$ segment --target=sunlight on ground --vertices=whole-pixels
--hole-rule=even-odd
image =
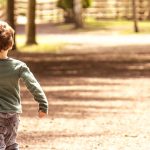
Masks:
[[[92,34],[88,35],[84,34],[70,35],[66,34],[66,35],[57,34],[57,35],[54,34],[46,35],[47,34],[38,36],[37,41],[39,44],[43,45],[43,48],[41,47],[36,47],[39,51],[41,48],[44,52],[44,48],[48,51],[48,47],[50,49],[49,51],[54,48],[57,47],[55,48],[62,46],[62,49],[65,45],[78,46],[81,48],[82,45],[84,45],[84,47],[88,48],[88,46],[91,47],[101,46],[105,47],[127,45],[142,45],[149,44],[150,35],[128,35],[124,36],[118,35],[96,35]],[[18,35],[17,38],[18,47],[22,49],[26,47],[24,47],[25,43],[25,36],[21,35]],[[76,47],[72,47],[72,49],[74,48]],[[31,47],[30,47],[31,49],[33,48]],[[78,45],[79,44],[81,45]]]
[[[106,150],[113,148],[116,150],[150,150],[149,140],[150,142],[150,99],[150,78],[150,65],[149,46],[131,46],[110,47],[110,49],[105,49],[101,47],[97,48],[95,54],[89,47],[90,43],[85,46],[89,49],[83,49],[85,53],[76,53],[71,55],[67,53],[50,55],[26,55],[22,54],[21,57],[30,64],[38,77],[43,88],[49,100],[49,114],[46,119],[39,120],[37,116],[38,110],[38,104],[34,101],[32,96],[26,90],[25,86],[22,86],[21,93],[24,114],[21,115],[21,122],[18,139],[22,150],[26,150],[30,149],[37,150]],[[141,44],[149,42],[145,38],[150,36],[145,36],[143,42],[141,36],[133,39]],[[127,36],[123,39],[125,40],[131,36]],[[83,39],[85,45],[87,39]],[[41,69],[38,65],[42,63]],[[100,46],[101,43],[96,43]],[[34,61],[31,60],[35,57]],[[71,49],[72,52],[75,49]],[[119,44],[119,42],[114,44]]]
[[[38,150],[42,148],[45,150],[106,150],[130,150],[128,149],[137,150],[147,150],[144,148],[149,148],[149,135],[150,131],[149,126],[150,125],[149,118],[150,112],[149,110],[150,104],[148,100],[150,96],[149,92],[150,88],[150,82],[149,78],[112,79],[98,78],[74,78],[74,80],[83,81],[86,85],[67,85],[65,84],[61,86],[51,85],[42,85],[43,88],[46,93],[52,95],[49,102],[50,106],[49,115],[47,118],[40,120],[36,116],[32,119],[24,114],[21,118],[22,121],[19,130],[20,134],[17,140],[21,140],[21,149],[25,150],[29,149]],[[32,106],[35,102],[29,98],[29,101],[21,101],[25,108],[27,103]],[[22,91],[26,92],[26,87],[22,87]],[[32,142],[29,140],[32,136]],[[37,106],[32,108],[36,109]],[[138,147],[140,141],[140,147]]]
[[[37,39],[37,44],[26,46],[25,43],[26,41],[25,36],[21,35],[18,35],[16,39],[17,43],[18,50],[21,52],[26,52],[33,53],[37,52],[40,53],[55,52],[59,51],[66,45],[65,42],[62,41],[57,39],[57,40],[52,37],[39,36]]]

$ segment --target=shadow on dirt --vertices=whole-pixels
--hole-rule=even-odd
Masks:
[[[101,110],[101,113],[116,113],[123,109],[121,113],[128,113],[127,108],[122,106],[120,107],[111,106],[111,104],[104,106],[98,105],[98,102],[107,101],[113,101],[115,102],[120,101],[122,102],[131,101],[134,99],[131,97],[124,97],[124,95],[118,96],[107,96],[107,93],[113,93],[113,87],[116,86],[120,89],[122,88],[122,81],[115,83],[112,81],[118,79],[125,80],[133,78],[141,78],[145,77],[149,78],[150,74],[150,61],[149,52],[137,52],[133,53],[120,51],[115,53],[111,51],[109,53],[104,51],[101,53],[73,54],[30,54],[18,53],[13,55],[14,57],[22,60],[26,62],[32,71],[39,80],[42,86],[56,86],[54,85],[62,86],[83,85],[85,86],[82,90],[72,89],[74,90],[68,89],[63,91],[59,90],[53,91],[51,88],[45,91],[48,98],[49,99],[50,109],[49,113],[51,117],[80,118],[84,118],[96,115],[99,110]],[[35,114],[28,113],[28,110],[37,111],[37,106],[33,100],[32,96],[28,92],[23,90],[22,92],[24,116],[34,116]],[[86,86],[100,86],[102,89],[93,90],[92,88],[88,90]],[[110,79],[112,82],[100,82],[98,81],[102,79]],[[107,91],[103,92],[103,86],[108,87]],[[81,95],[84,89],[86,91],[84,96]],[[96,77],[98,82],[93,82]],[[108,88],[112,86],[112,91]],[[119,90],[114,92],[119,94]],[[105,94],[105,96],[100,96],[100,94]],[[89,83],[88,78],[92,79]],[[91,92],[91,96],[87,95]],[[87,101],[89,103],[86,105]]]
[[[150,75],[150,52],[137,52],[137,53],[133,51],[133,53],[127,52],[123,52],[123,50],[127,48],[126,47],[121,51],[116,52],[108,51],[100,53],[74,54],[30,54],[18,53],[17,55],[13,55],[26,62],[34,73],[41,77],[91,77],[110,78],[114,78],[145,77],[149,77]]]

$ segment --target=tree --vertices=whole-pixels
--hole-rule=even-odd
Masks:
[[[132,5],[133,15],[134,29],[135,32],[139,32],[138,23],[137,14],[136,1],[137,0],[132,0]]]
[[[150,21],[150,1],[148,0],[148,18]]]
[[[13,0],[7,0],[6,7],[6,19],[9,25],[15,30],[16,29],[15,22],[15,18],[14,11],[15,1]],[[15,50],[16,50],[16,39],[14,34],[14,45],[12,49]]]
[[[35,23],[36,11],[36,0],[28,0],[28,4],[27,17],[26,32],[27,39],[26,44],[27,45],[37,44],[36,39],[36,27]]]
[[[83,23],[82,10],[82,0],[74,0],[73,3],[74,1],[73,5],[74,9],[73,7],[74,13],[74,19],[75,27],[78,28],[82,28],[83,27]]]
[[[73,0],[58,0],[57,4],[57,8],[58,7],[64,10],[64,19],[65,23],[73,23],[74,22],[73,17]]]
[[[64,17],[65,23],[74,23],[75,22],[74,7],[74,0],[58,0],[57,4],[57,8],[58,7],[64,10]],[[81,0],[81,5],[83,9],[90,7],[91,3],[91,0]]]

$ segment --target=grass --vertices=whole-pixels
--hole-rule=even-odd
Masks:
[[[125,20],[100,20],[100,21],[90,18],[89,18],[85,20],[85,28],[83,29],[74,30],[73,27],[74,27],[73,24],[67,24],[69,25],[64,24],[58,25],[57,26],[55,30],[57,30],[57,28],[64,33],[71,33],[69,32],[77,33],[81,33],[91,31],[98,31],[98,33],[102,33],[100,32],[103,31],[109,34],[110,34],[113,32],[124,35],[129,34],[135,34],[133,27],[133,21]],[[31,53],[35,52],[42,53],[49,53],[58,52],[66,46],[67,43],[68,45],[67,41],[63,42],[62,39],[60,39],[49,34],[45,35],[41,35],[37,36],[37,45],[25,46],[25,40],[26,42],[25,35],[17,35],[17,38],[16,38],[18,50],[21,52],[27,52]],[[150,21],[139,21],[138,24],[140,32],[137,34],[150,34],[150,30],[149,25],[150,27]]]
[[[35,53],[33,52],[44,53],[50,53],[59,51],[62,47],[62,44],[55,44],[51,45],[45,44],[33,44],[35,45],[24,46],[26,45],[20,46],[18,46],[19,51],[22,52]]]
[[[95,19],[91,18],[87,18],[85,21],[86,27],[88,27],[90,29],[94,29],[110,31],[111,29],[111,31],[115,31],[121,34],[133,34],[135,33],[134,30],[133,26],[134,28],[133,21],[131,20],[99,20],[99,21]],[[140,21],[138,22],[139,32],[140,30],[139,34],[149,34],[150,32],[150,27],[149,29],[150,23],[150,21]]]
[[[81,32],[92,31],[99,30],[97,31],[113,32],[117,32],[119,34],[135,34],[134,29],[134,25],[132,20],[123,20],[119,19],[117,20],[97,20],[93,18],[86,18],[85,21],[85,28],[83,29],[79,29],[74,32]],[[149,29],[150,24],[150,21],[139,21],[138,23],[139,31],[141,31],[137,34],[149,34],[150,32],[150,27]],[[72,30],[74,26],[71,24],[64,24],[59,26],[60,29],[65,30],[72,31],[71,28]]]
[[[97,20],[93,18],[88,18],[85,20],[85,24],[90,27],[101,28],[107,28],[105,29],[112,27],[120,26],[124,25],[128,25],[128,27],[131,23],[131,21],[123,20]]]
[[[66,44],[67,43],[61,42],[61,40],[52,39],[50,36],[37,36],[37,44],[31,45],[27,45],[29,46],[25,45],[26,38],[25,40],[25,35],[17,35],[16,39],[17,43],[18,51],[22,52],[35,53],[33,52],[44,53],[51,53],[60,51]]]

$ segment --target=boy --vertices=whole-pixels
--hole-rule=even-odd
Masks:
[[[17,131],[19,122],[19,115],[22,111],[21,107],[20,96],[19,79],[22,79],[27,87],[34,97],[34,98],[39,104],[39,117],[41,118],[45,116],[47,114],[48,110],[48,104],[47,99],[42,89],[37,81],[25,63],[21,61],[11,58],[10,59],[7,55],[8,51],[12,49],[14,42],[13,35],[14,37],[14,31],[6,22],[0,21],[0,150],[19,150],[18,145],[16,142]]]

